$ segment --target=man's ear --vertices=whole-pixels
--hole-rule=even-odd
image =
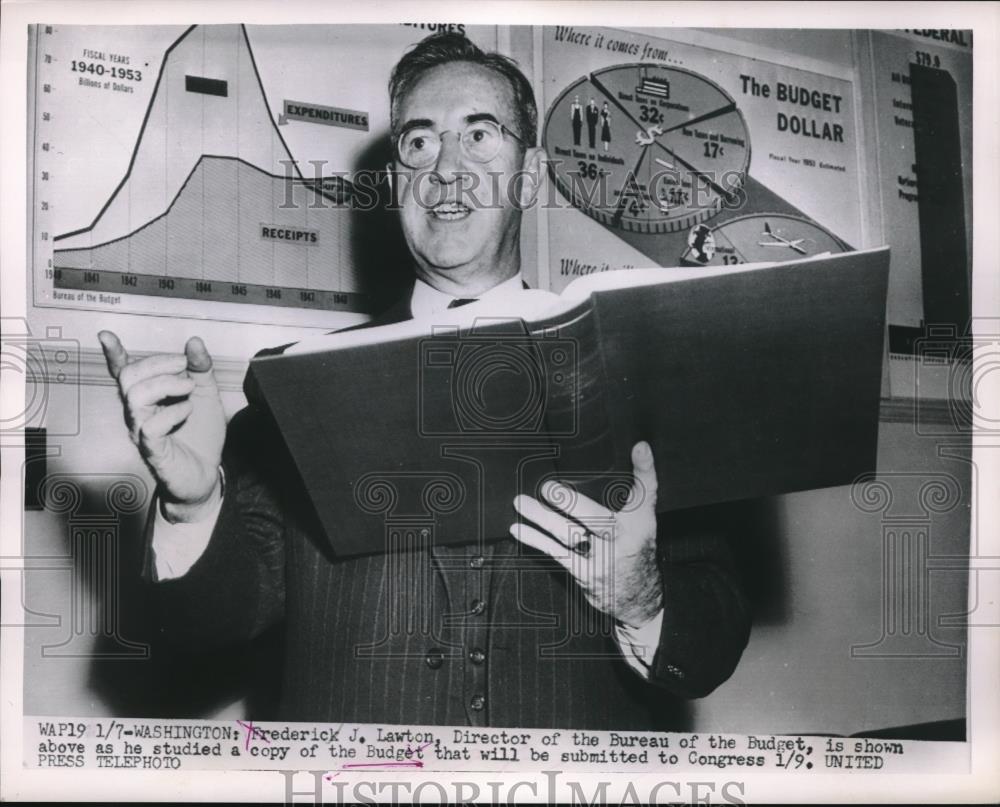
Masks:
[[[545,165],[545,154],[543,148],[535,147],[525,150],[522,170],[519,174],[520,184],[518,191],[518,202],[521,209],[526,209],[533,205],[538,195],[544,177]]]

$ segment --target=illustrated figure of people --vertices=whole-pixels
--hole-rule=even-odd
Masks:
[[[605,152],[608,152],[611,139],[610,120],[610,112],[607,102],[604,102],[603,107],[600,113],[601,121],[601,139]]]
[[[586,120],[588,132],[589,146],[591,149],[595,148],[596,140],[596,130],[598,121],[600,117],[600,112],[595,101],[592,97],[589,100],[586,111]]]
[[[580,144],[583,121],[582,111],[582,107],[579,100],[579,95],[576,95],[571,106],[571,116],[573,135],[573,142],[575,146],[579,146]]]

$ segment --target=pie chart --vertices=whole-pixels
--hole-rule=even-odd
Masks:
[[[548,155],[549,169],[557,188],[573,205],[607,227],[623,233],[660,234],[686,231],[726,208],[736,208],[745,200],[741,192],[750,160],[750,143],[746,123],[732,97],[712,81],[687,70],[651,64],[624,64],[601,69],[581,77],[566,88],[549,109],[543,129],[543,145]]]

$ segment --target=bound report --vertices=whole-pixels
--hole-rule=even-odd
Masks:
[[[616,510],[626,505],[632,481],[631,448],[640,439],[652,445],[659,483],[659,511],[844,484],[875,468],[889,250],[884,248],[786,262],[705,269],[617,270],[577,279],[558,296],[529,290],[506,301],[509,310],[486,309],[485,301],[450,310],[435,318],[354,330],[305,341],[282,355],[254,358],[250,370],[284,439],[336,555],[378,553],[419,536],[440,545],[503,538],[516,517],[511,501],[519,492],[535,496],[545,480],[556,479]]]

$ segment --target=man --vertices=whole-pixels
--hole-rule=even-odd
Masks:
[[[576,95],[571,105],[571,122],[573,134],[573,142],[576,147],[580,145],[583,122],[582,117],[582,105],[580,104],[579,95]]]
[[[590,97],[586,110],[586,119],[588,134],[588,143],[590,148],[594,149],[596,145],[597,124],[600,119],[600,112],[593,97]]]
[[[188,341],[184,354],[152,356],[132,363],[115,335],[102,331],[102,346],[122,394],[131,435],[159,484],[159,504],[153,516],[148,573],[155,583],[164,631],[186,646],[250,638],[283,619],[286,645],[280,717],[289,720],[647,729],[668,727],[660,716],[674,697],[702,696],[730,676],[746,642],[750,620],[720,535],[666,534],[655,514],[656,475],[649,446],[640,442],[633,451],[635,505],[616,514],[581,496],[570,512],[560,510],[561,486],[543,489],[543,501],[520,495],[512,504],[517,524],[487,525],[488,536],[470,536],[468,547],[430,547],[399,557],[390,552],[343,560],[331,556],[273,423],[251,384],[246,387],[249,404],[226,425],[206,348],[198,337]],[[543,175],[531,86],[510,59],[484,53],[460,35],[433,35],[402,57],[390,80],[391,125],[396,151],[393,169],[404,235],[414,259],[416,279],[412,292],[372,325],[434,314],[470,300],[508,304],[521,292],[519,244],[522,209],[534,201]],[[609,526],[581,540],[578,524],[597,520]]]

